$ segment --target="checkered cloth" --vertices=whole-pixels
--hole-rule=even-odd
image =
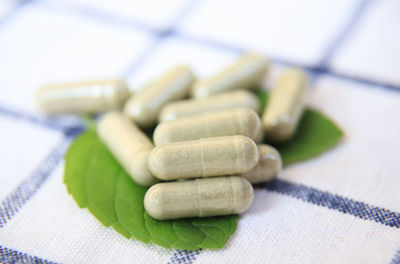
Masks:
[[[200,1],[186,0],[157,1],[121,0],[49,0],[23,1],[1,0],[0,5],[0,173],[0,263],[304,263],[400,263],[400,153],[400,29],[400,0],[363,1],[334,0],[330,1],[306,0],[259,1],[241,0]],[[308,70],[313,77],[313,86],[309,104],[333,119],[345,131],[345,138],[337,147],[316,158],[285,168],[276,180],[264,187],[256,189],[254,204],[241,217],[236,231],[223,250],[169,250],[153,245],[126,239],[111,228],[104,227],[85,209],[79,209],[62,182],[63,172],[63,156],[68,146],[82,128],[82,120],[72,117],[46,119],[38,111],[34,102],[34,92],[42,83],[123,76],[136,92],[144,83],[178,63],[188,63],[200,77],[210,75],[232,62],[242,51],[253,50],[269,55],[273,63],[270,75],[271,81],[287,66],[297,66]]]

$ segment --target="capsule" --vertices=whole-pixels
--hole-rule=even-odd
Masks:
[[[253,140],[244,136],[239,135],[235,136],[218,137],[164,144],[153,149],[150,155],[148,165],[151,172],[158,178],[164,180],[170,180],[186,178],[206,177],[226,175],[242,174],[252,169],[258,161],[259,155],[257,147]]]
[[[256,183],[267,182],[273,179],[278,175],[281,170],[282,166],[282,162],[281,157],[278,151],[274,148],[269,145],[262,144],[258,145],[259,156],[259,160],[257,164],[253,169],[246,173],[242,175],[245,178],[252,183]]]
[[[257,130],[256,133],[254,140],[257,143],[262,143],[264,139],[264,133],[262,125],[261,124],[260,129]]]
[[[89,81],[77,83],[57,84],[51,84],[43,86],[36,94],[36,98],[39,106],[44,113],[49,115],[64,114],[73,114],[86,113],[90,114],[121,108],[124,102],[126,101],[130,94],[129,90],[123,80],[99,80],[97,81]]]
[[[260,85],[268,69],[268,61],[264,56],[252,53],[248,53],[240,57],[238,61],[218,74],[210,78],[196,82],[192,90],[192,96],[196,98],[204,98],[219,93],[240,89],[250,89]]]
[[[153,139],[156,146],[167,143],[182,141],[193,140],[202,138],[226,136],[243,135],[255,139],[259,130],[261,130],[261,122],[259,117],[252,109],[241,107],[243,108],[228,109],[191,116],[186,117],[171,121],[167,121],[159,124],[156,128],[153,135]]]
[[[276,84],[273,88],[270,95],[267,106],[263,114],[262,119],[265,135],[269,140],[277,142],[284,142],[291,138],[294,134],[304,109],[306,94],[308,90],[308,80],[306,72],[296,69],[290,69],[283,74],[278,80]]]
[[[144,206],[147,213],[155,219],[162,220],[192,217],[203,217],[236,214],[241,213],[249,208],[253,200],[254,195],[252,186],[248,181],[240,177],[231,176],[229,177],[218,177],[202,179],[196,179],[184,181],[160,183],[153,186],[146,192],[144,199]]]
[[[115,112],[109,112],[103,115],[98,124],[98,133],[100,138],[114,156],[134,181],[141,185],[150,186],[158,181],[150,172],[147,165],[148,158],[152,149],[154,146],[148,137],[127,117],[123,113],[114,111]]]
[[[183,66],[178,66],[167,73],[160,78],[152,82],[139,93],[129,99],[124,108],[125,113],[129,116],[142,128],[149,128],[156,124],[159,112],[164,105],[171,101],[181,99],[188,96],[192,84],[195,78],[190,68]]]
[[[209,112],[239,107],[245,107],[250,108],[259,114],[260,109],[260,105],[259,101],[256,96],[252,93],[245,90],[237,90],[239,91],[228,92],[212,96],[202,99],[197,99],[183,100],[170,103],[163,107],[160,113],[159,118],[159,122],[174,120],[183,117]]]

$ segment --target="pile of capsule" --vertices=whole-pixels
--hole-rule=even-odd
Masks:
[[[144,198],[144,209],[154,218],[159,220],[192,217],[202,217],[240,213],[249,208],[253,200],[253,188],[251,184],[269,181],[278,175],[282,165],[281,158],[277,150],[268,145],[260,144],[265,136],[268,142],[284,142],[292,137],[302,114],[308,83],[306,74],[302,70],[290,69],[283,73],[274,85],[269,97],[268,104],[260,120],[260,104],[258,98],[249,90],[255,87],[260,87],[268,69],[268,60],[263,56],[251,53],[243,55],[232,65],[216,75],[206,80],[196,80],[191,70],[185,66],[178,66],[159,78],[151,82],[140,92],[131,96],[124,82],[117,80],[46,86],[39,91],[37,100],[42,109],[49,114],[106,112],[99,120],[97,128],[100,138],[134,181],[142,185],[150,186]],[[147,130],[155,126],[153,143],[142,130]]]

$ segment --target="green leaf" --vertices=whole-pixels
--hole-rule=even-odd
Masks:
[[[284,144],[278,145],[277,148],[281,155],[283,160],[283,164],[286,166],[293,163],[306,160],[319,155],[337,144],[343,136],[343,132],[331,121],[320,113],[314,110],[308,109],[303,115],[296,133],[292,139]]]
[[[78,137],[71,145],[65,156],[65,170],[64,181],[69,192],[81,208],[87,208],[104,226],[111,226],[118,232],[127,238],[133,237],[144,242],[151,242],[167,248],[171,247],[190,250],[202,248],[222,248],[235,230],[238,218],[236,215],[228,216],[159,221],[152,218],[144,211],[143,200],[147,188],[135,183],[118,163],[102,143],[93,129],[89,129]]]
[[[66,162],[64,179],[67,189],[81,208],[87,208],[104,226],[111,226],[126,238],[132,237],[144,242],[150,242],[168,248],[172,247],[189,250],[194,250],[200,248],[222,248],[233,233],[236,227],[238,219],[236,215],[229,216],[159,221],[150,217],[144,210],[143,201],[147,188],[135,183],[113,157],[97,136],[93,122],[87,118],[88,130],[77,138],[71,145],[65,157]],[[315,110],[307,109],[303,115],[296,133],[290,141],[276,146],[282,157],[285,166],[317,156],[337,144],[343,136],[343,132],[331,121]],[[267,103],[268,94],[261,91],[256,91],[263,109]],[[152,131],[148,131],[150,136]]]
[[[292,139],[287,142],[275,146],[280,153],[283,161],[283,165],[285,166],[315,157],[335,146],[343,138],[343,132],[337,125],[322,114],[315,110],[310,109],[306,109],[302,117],[296,132]],[[268,100],[268,93],[261,91],[257,91],[256,93],[262,104],[263,110],[266,105]]]

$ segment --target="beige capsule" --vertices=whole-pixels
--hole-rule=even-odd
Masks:
[[[248,91],[244,90],[237,90],[239,91],[228,92],[212,96],[202,99],[195,99],[183,100],[169,103],[163,107],[160,113],[159,118],[159,122],[174,120],[183,117],[214,111],[233,108],[238,107],[246,107],[250,108],[259,114],[260,108],[260,103],[257,97],[252,93]]]
[[[257,147],[253,140],[244,136],[239,135],[235,136],[218,137],[164,144],[156,147],[151,152],[148,163],[150,171],[158,178],[162,180],[170,180],[186,178],[207,177],[226,175],[242,174],[252,169],[258,161],[259,155]]]
[[[256,134],[254,140],[254,141],[259,144],[260,143],[262,143],[264,139],[264,133],[262,125],[262,123],[260,127],[256,132]]]
[[[147,165],[148,158],[152,149],[154,146],[148,137],[127,117],[123,113],[114,111],[104,114],[99,121],[97,130],[100,138],[114,156],[135,182],[142,185],[149,186],[157,182],[158,181],[150,172]]]
[[[129,90],[123,80],[96,80],[88,81],[76,83],[56,84],[51,84],[43,86],[37,93],[36,96],[37,102],[43,112],[49,115],[61,114],[94,113],[106,111],[121,108],[124,102],[126,101],[130,94]]]
[[[261,122],[259,116],[252,110],[248,108],[242,107],[240,108],[228,109],[196,115],[186,117],[175,120],[160,123],[156,128],[153,135],[153,139],[156,146],[167,143],[182,141],[193,140],[203,138],[226,136],[241,135],[248,136],[254,140],[257,136],[257,132],[261,130]]]
[[[219,93],[240,89],[249,89],[261,84],[262,81],[268,69],[268,60],[262,55],[251,53],[249,53],[242,56],[232,65],[216,75],[210,78],[196,82],[192,90],[192,96],[196,98],[204,98]]]
[[[151,187],[146,193],[144,199],[144,206],[149,215],[156,219],[161,220],[194,217],[203,217],[236,214],[241,213],[248,209],[252,203],[254,194],[251,184],[246,180],[240,177],[231,176],[229,177],[218,177],[203,179],[198,179],[176,182],[159,183]]]
[[[278,151],[274,148],[268,145],[260,144],[258,146],[259,156],[259,160],[257,164],[253,169],[246,173],[242,175],[245,178],[252,183],[258,183],[267,182],[273,179],[278,175],[281,170],[282,166],[282,160],[280,155]]]
[[[296,69],[290,69],[285,72],[277,81],[271,92],[266,109],[263,114],[262,119],[265,135],[269,140],[279,142],[286,141],[292,137],[296,129],[304,109],[306,95],[308,91],[308,78],[306,72]]]
[[[153,81],[137,94],[129,99],[124,108],[124,112],[134,120],[141,128],[148,128],[156,124],[159,112],[164,105],[171,101],[181,99],[188,96],[191,86],[195,78],[191,70],[186,66],[179,66],[174,68],[158,79]]]

